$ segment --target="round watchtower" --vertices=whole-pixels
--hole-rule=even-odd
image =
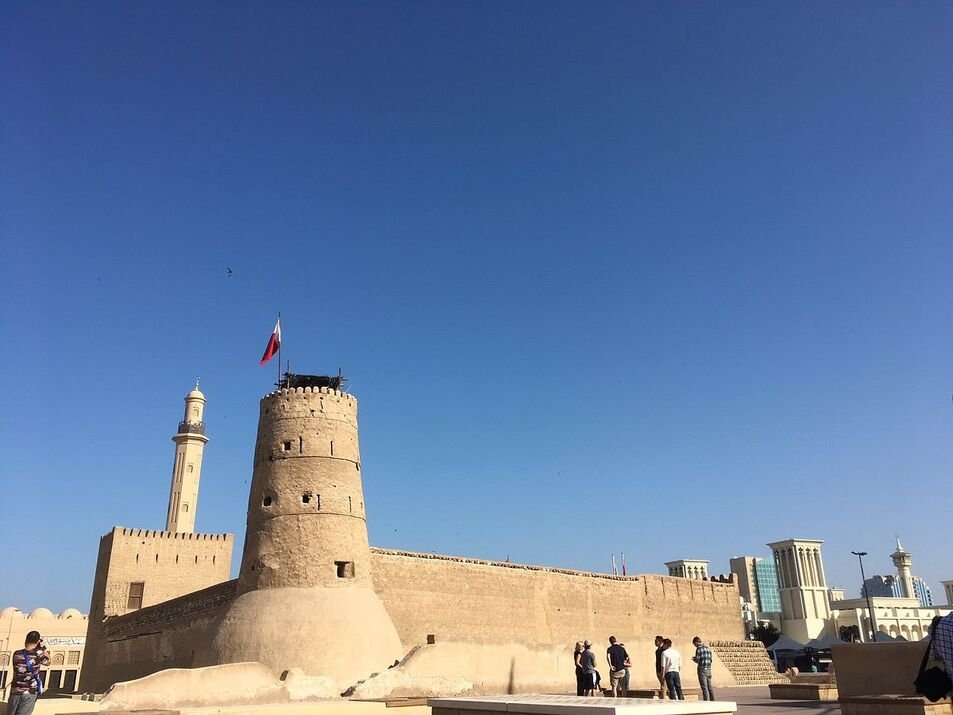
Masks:
[[[352,396],[326,387],[285,390],[262,398],[247,518],[247,533],[240,574],[239,592],[265,588],[357,585],[370,587],[370,559],[362,485],[357,418],[357,400]]]
[[[373,587],[361,475],[356,398],[329,387],[299,387],[270,394],[261,399],[252,483],[249,496],[246,533],[236,598],[225,608],[208,654],[197,656],[196,665],[259,660],[279,672],[296,666],[308,674],[332,677],[342,689],[400,660],[403,652],[395,627]]]

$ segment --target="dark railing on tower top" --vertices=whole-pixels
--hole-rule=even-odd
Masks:
[[[284,378],[281,387],[285,387],[290,389],[310,387],[324,387],[339,390],[347,383],[347,378],[342,375],[340,371],[338,375],[331,376],[296,374],[289,372],[285,372]]]
[[[206,430],[204,422],[192,422],[184,421],[179,423],[178,428],[178,434],[195,434],[204,435],[206,434]]]

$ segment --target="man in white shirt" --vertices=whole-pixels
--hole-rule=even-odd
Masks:
[[[680,680],[681,656],[679,652],[672,647],[672,641],[666,638],[663,642],[662,665],[662,672],[667,686],[670,699],[684,700],[684,696],[682,690]]]

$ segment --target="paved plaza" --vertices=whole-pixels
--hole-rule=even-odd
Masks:
[[[793,715],[810,713],[820,715],[839,715],[840,709],[837,702],[771,700],[768,686],[750,686],[749,687],[716,689],[715,694],[719,699],[732,700],[737,703],[739,715]]]

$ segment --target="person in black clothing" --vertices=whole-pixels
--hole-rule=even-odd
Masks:
[[[577,690],[577,696],[581,696],[585,695],[586,685],[585,672],[581,664],[581,657],[583,650],[583,642],[576,642],[574,650],[574,659]]]
[[[624,697],[625,692],[622,692],[622,683],[625,678],[626,672],[626,664],[629,658],[628,654],[623,646],[617,643],[615,636],[610,636],[609,641],[610,645],[607,651],[607,660],[609,665],[610,675],[610,686],[612,691],[613,697],[620,697],[620,692]]]
[[[654,642],[656,647],[655,656],[655,665],[657,677],[660,687],[660,691],[659,698],[664,700],[666,689],[662,667],[662,656],[664,649],[664,637],[660,635],[656,635]]]
[[[595,694],[595,690],[599,687],[600,677],[596,667],[596,657],[591,648],[591,641],[585,640],[583,646],[583,650],[580,656],[580,664],[584,671],[585,685],[584,695],[591,696]]]

